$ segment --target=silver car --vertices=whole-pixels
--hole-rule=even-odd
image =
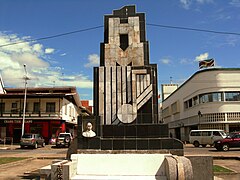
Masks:
[[[45,146],[45,142],[43,138],[43,136],[42,138],[39,134],[35,134],[27,133],[29,134],[24,134],[21,139],[20,142],[20,147],[22,148],[27,147],[31,147],[37,149],[39,147],[43,147]]]

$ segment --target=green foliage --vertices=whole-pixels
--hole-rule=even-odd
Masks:
[[[0,157],[0,165],[3,164],[9,163],[21,160],[28,159],[24,157]]]
[[[220,173],[219,172],[221,173],[222,172],[226,173],[233,172],[232,170],[222,167],[222,166],[215,165],[213,166],[213,170],[214,174],[216,172]]]

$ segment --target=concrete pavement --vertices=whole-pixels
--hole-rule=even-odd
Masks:
[[[220,152],[211,150],[206,148],[201,150],[207,151],[202,153],[204,153],[205,154],[195,152],[196,149],[192,148],[192,144],[186,144],[185,147],[186,151],[185,155],[188,156],[194,155],[195,157],[196,155],[203,156],[201,155],[207,156],[205,155],[213,156],[214,161],[214,165],[218,165],[229,169],[233,171],[233,173],[228,173],[226,174],[222,173],[215,175],[215,179],[227,179],[235,179],[239,177],[240,179],[240,168],[239,164],[240,160],[240,156],[238,154],[239,151],[237,150],[230,151],[226,153],[227,152]],[[55,149],[59,152],[55,153],[47,153],[45,152],[45,148],[50,149],[53,147],[49,145],[47,147],[38,149],[39,152],[36,154],[34,149],[31,153],[27,152],[25,153],[23,152],[19,154],[16,150],[16,153],[4,155],[2,156],[0,153],[0,157],[25,157],[30,157],[38,159],[63,159],[66,157],[66,153],[67,149]],[[0,149],[5,150],[9,150],[20,149],[20,145],[6,145],[0,144]],[[209,155],[205,153],[209,151]],[[192,151],[187,151],[190,149]]]

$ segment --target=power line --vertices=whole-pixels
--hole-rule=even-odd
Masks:
[[[14,42],[6,44],[0,45],[0,48],[3,47],[19,44],[29,42],[40,41],[55,38],[59,37],[73,34],[83,32],[92,30],[104,27],[101,25],[102,26],[97,26],[89,28],[83,29],[78,30],[64,33],[54,35],[50,36],[43,37],[35,39],[31,39],[22,41]],[[146,25],[150,26],[163,28],[178,29],[192,31],[202,32],[211,33],[227,35],[235,35],[240,36],[240,33],[235,32],[219,31],[203,29],[193,28],[177,26],[173,26],[169,25],[158,24],[146,23]]]
[[[92,30],[104,27],[102,26],[98,26],[94,27],[83,29],[78,30],[64,33],[54,35],[45,37],[38,38],[36,39],[32,39],[21,41],[11,43],[0,45],[0,49],[2,47],[4,47],[12,45],[24,43],[29,42],[40,41],[50,39],[59,37],[68,35],[78,33]]]
[[[164,28],[179,29],[184,30],[195,31],[202,32],[213,33],[218,34],[231,35],[235,35],[240,36],[240,33],[234,32],[219,31],[211,30],[204,29],[192,28],[187,27],[173,26],[167,25],[157,24],[147,23],[146,25],[158,27]]]

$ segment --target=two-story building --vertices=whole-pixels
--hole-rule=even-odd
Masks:
[[[171,135],[183,141],[188,141],[188,136],[191,129],[221,129],[227,132],[240,131],[240,68],[210,68],[208,69],[200,70],[194,74],[179,87],[170,94],[162,103],[162,114],[163,122],[168,124]]]
[[[51,137],[57,136],[61,132],[69,132],[76,136],[76,129],[77,119],[78,115],[89,115],[91,111],[87,111],[82,105],[78,94],[75,87],[63,86],[65,87],[49,87],[27,88],[24,128],[24,133],[37,133],[41,134],[44,138],[47,143]],[[12,137],[14,142],[18,142],[20,139],[22,131],[23,120],[24,104],[24,97],[25,93],[24,88],[1,88],[2,90],[0,94],[0,138],[8,137]]]

